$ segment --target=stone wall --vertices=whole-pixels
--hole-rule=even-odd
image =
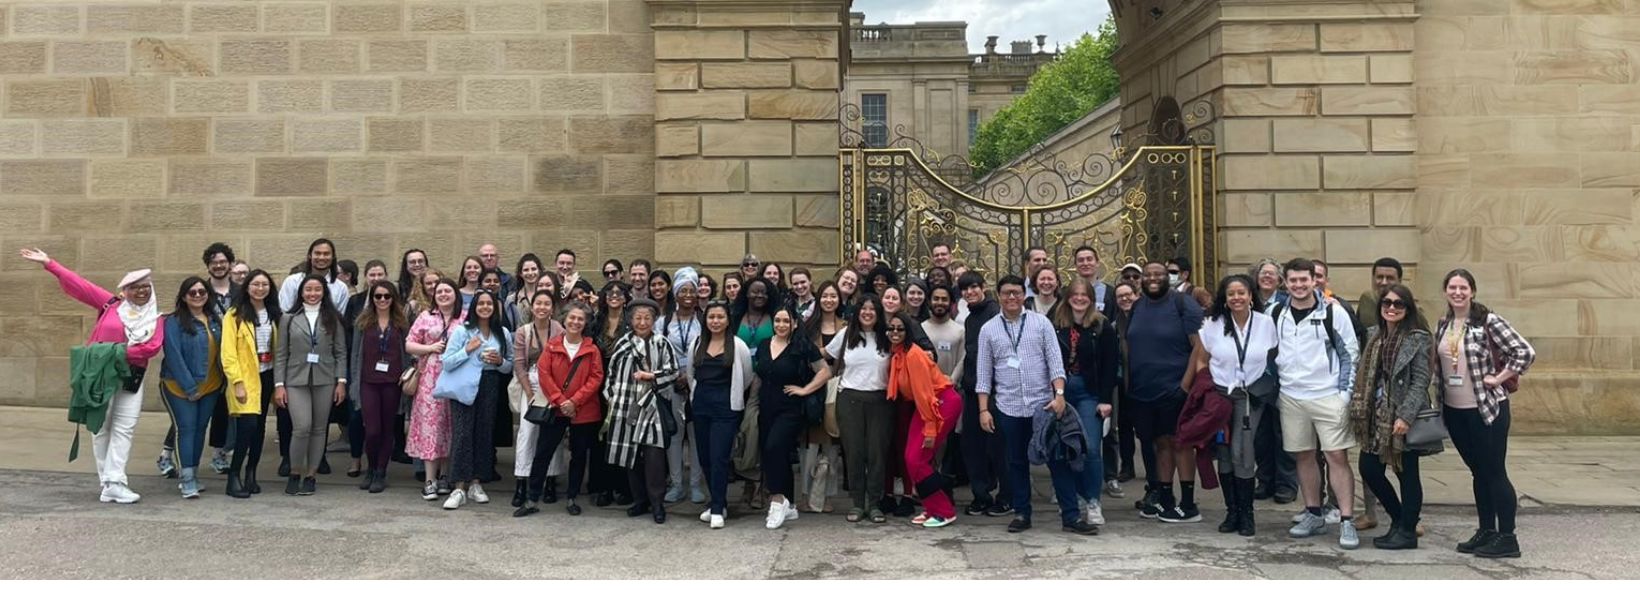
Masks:
[[[607,257],[629,258],[653,254],[655,218],[654,35],[644,0],[86,1],[0,2],[0,333],[0,403],[60,405],[67,379],[65,355],[90,326],[84,306],[64,299],[49,276],[14,255],[20,246],[38,246],[100,284],[111,285],[127,269],[153,266],[159,273],[157,296],[168,305],[181,276],[202,272],[200,252],[219,239],[276,276],[300,261],[309,241],[324,234],[335,239],[344,258],[390,260],[410,246],[428,250],[435,266],[451,270],[485,241],[495,241],[508,261],[528,250],[548,255],[562,247],[576,248],[586,269]],[[747,72],[722,73],[742,85]],[[707,84],[719,84],[719,72],[707,70]],[[787,106],[785,98],[751,105]]]
[[[662,265],[699,264],[714,272],[733,269],[749,251],[768,261],[833,268],[839,263],[838,200],[838,96],[842,81],[839,60],[847,3],[833,0],[651,0],[656,53],[655,176],[654,233],[656,262]]]
[[[1417,213],[1425,262],[1432,268],[1417,281],[1418,292],[1429,299],[1439,295],[1443,271],[1457,266],[1472,269],[1479,282],[1478,299],[1495,308],[1531,339],[1540,357],[1514,401],[1514,422],[1524,430],[1562,432],[1633,432],[1640,421],[1640,378],[1635,361],[1640,325],[1640,231],[1634,208],[1640,195],[1640,3],[1615,0],[1522,0],[1485,2],[1421,1],[1413,74],[1416,78]]]

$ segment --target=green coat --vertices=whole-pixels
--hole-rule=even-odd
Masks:
[[[75,346],[70,351],[71,393],[68,411],[68,422],[83,425],[94,434],[99,433],[107,417],[108,406],[125,381],[132,375],[126,356],[126,345],[122,343],[96,343],[83,346]],[[79,443],[79,435],[76,429],[76,435],[69,457],[70,462],[77,458]]]

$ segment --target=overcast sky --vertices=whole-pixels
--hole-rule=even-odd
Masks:
[[[1052,50],[1056,43],[1067,45],[1082,34],[1094,32],[1110,11],[1106,0],[854,0],[852,11],[865,13],[865,24],[909,24],[916,21],[964,21],[968,23],[967,36],[970,52],[983,53],[986,35],[999,35],[999,51],[1008,52],[1009,41],[1033,40],[1036,34],[1047,34],[1047,49]]]

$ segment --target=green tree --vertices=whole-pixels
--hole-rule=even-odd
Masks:
[[[1108,18],[1099,28],[1097,36],[1085,34],[1063,52],[1059,59],[1039,69],[1030,79],[1027,91],[979,127],[969,155],[976,178],[1006,164],[1071,123],[1088,114],[1118,94],[1119,82],[1111,58],[1118,45],[1114,18]]]

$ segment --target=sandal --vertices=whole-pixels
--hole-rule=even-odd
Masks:
[[[880,510],[874,509],[869,512],[869,517],[872,523],[877,524],[881,524],[886,522],[886,515]]]
[[[864,515],[864,511],[858,508],[854,508],[849,511],[846,517],[847,522],[856,523],[860,521]]]

